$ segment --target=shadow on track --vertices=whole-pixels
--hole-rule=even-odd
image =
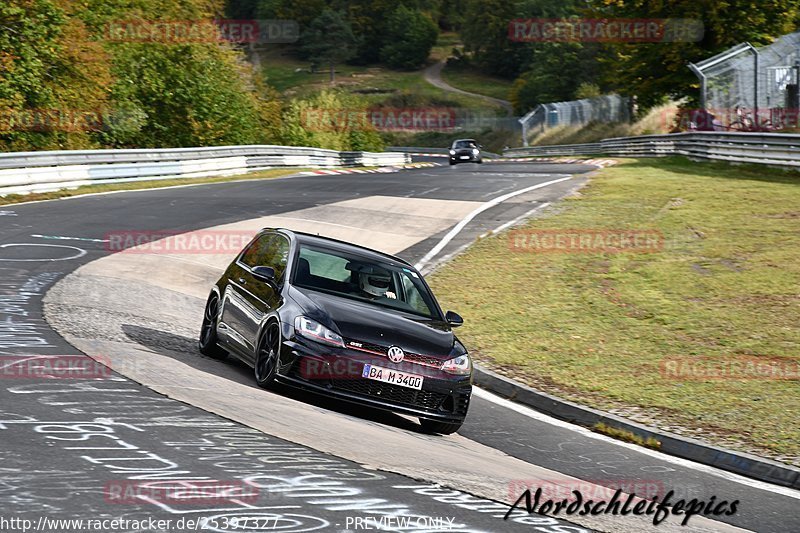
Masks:
[[[155,353],[168,357],[193,368],[252,388],[254,394],[269,393],[259,388],[255,383],[252,368],[232,355],[221,361],[209,358],[199,353],[196,339],[150,328],[127,324],[122,326],[122,330],[129,339]],[[269,392],[325,410],[416,433],[424,434],[419,424],[400,415],[326,397],[280,384],[276,384],[271,387]]]

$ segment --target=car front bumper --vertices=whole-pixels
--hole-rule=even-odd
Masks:
[[[278,373],[278,379],[290,385],[342,400],[376,408],[441,422],[462,423],[468,411],[472,388],[470,376],[451,376],[435,368],[411,363],[393,364],[384,356],[364,353],[349,349],[331,347],[297,337],[283,342],[283,361],[291,361]],[[360,377],[365,363],[424,377],[421,390],[396,385]]]
[[[451,163],[466,162],[477,162],[482,160],[482,157],[480,153],[477,155],[470,151],[468,152],[458,152],[454,155],[449,155],[449,159]]]

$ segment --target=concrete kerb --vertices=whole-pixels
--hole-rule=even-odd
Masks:
[[[697,440],[673,434],[627,420],[615,415],[567,401],[516,382],[480,366],[475,364],[475,383],[482,388],[556,418],[590,428],[602,423],[609,427],[627,431],[644,439],[654,438],[661,443],[658,451],[769,483],[792,488],[800,489],[800,469],[742,452],[734,451],[706,444]]]

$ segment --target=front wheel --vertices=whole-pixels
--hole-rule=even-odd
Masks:
[[[199,341],[199,349],[202,354],[215,359],[223,359],[227,357],[228,352],[220,347],[218,343],[217,327],[219,312],[219,299],[215,292],[209,298],[204,314]]]
[[[256,382],[261,388],[268,388],[275,380],[278,364],[280,344],[280,331],[277,323],[270,323],[266,328],[258,345],[254,369]]]
[[[456,162],[452,160],[449,161],[451,162],[449,162],[451,166],[456,164]]]
[[[421,418],[420,421],[422,428],[426,433],[436,433],[444,435],[448,435],[454,433],[459,430],[463,423],[451,423],[439,422]]]

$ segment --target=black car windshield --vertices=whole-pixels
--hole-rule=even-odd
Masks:
[[[477,147],[475,142],[473,141],[469,141],[463,140],[465,141],[456,141],[454,145],[454,148],[475,148]]]
[[[293,282],[295,286],[319,291],[334,295],[433,319],[442,319],[432,295],[418,273],[410,268],[385,262],[378,262],[370,258],[337,250],[301,244],[297,262],[294,268]]]

